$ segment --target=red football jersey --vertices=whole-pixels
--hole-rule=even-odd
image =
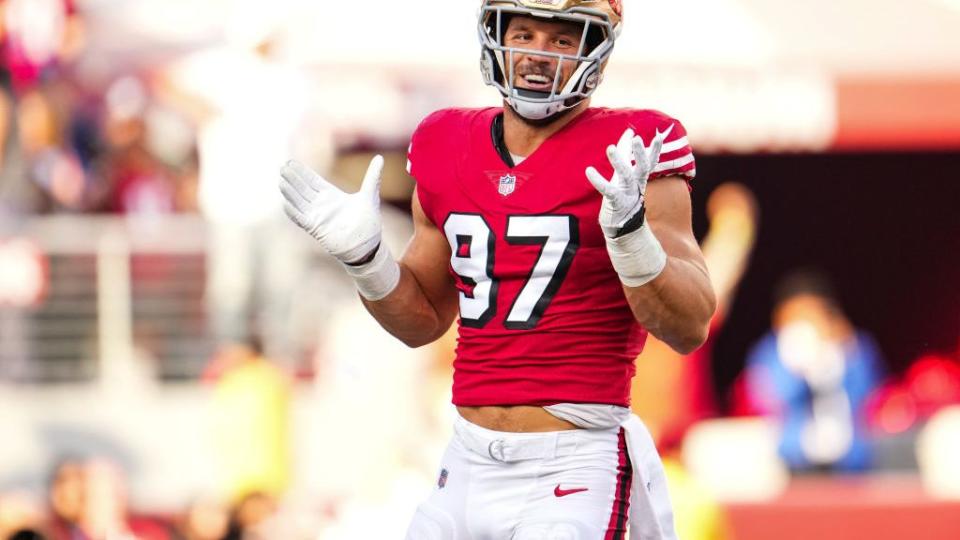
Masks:
[[[454,365],[453,403],[465,406],[504,405],[546,405],[564,402],[628,405],[635,358],[642,348],[647,334],[635,321],[607,253],[604,237],[597,221],[602,198],[583,173],[591,164],[609,178],[613,172],[604,151],[630,126],[648,145],[657,130],[664,132],[673,125],[652,178],[676,175],[692,180],[696,167],[682,124],[664,114],[648,110],[590,108],[582,113],[514,168],[506,165],[498,154],[491,135],[491,124],[502,108],[441,110],[427,117],[413,134],[409,155],[410,172],[416,180],[419,200],[427,217],[445,234],[451,247],[450,271],[460,292],[459,338]]]

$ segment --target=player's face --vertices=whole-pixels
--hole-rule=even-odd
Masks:
[[[576,23],[563,21],[551,21],[523,16],[515,16],[510,19],[504,37],[504,45],[509,47],[542,51],[576,56],[579,50],[583,26]],[[565,60],[561,63],[558,58],[550,56],[524,53],[513,53],[513,82],[515,88],[549,93],[553,88],[558,65],[562,63],[560,79],[557,85],[558,91],[563,88],[576,69],[577,62],[573,60]]]

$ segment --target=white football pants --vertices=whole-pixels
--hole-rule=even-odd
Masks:
[[[444,455],[433,494],[419,507],[407,532],[406,540],[627,540],[675,540],[672,512],[662,465],[649,433],[637,417],[632,415],[622,426],[606,429],[584,429],[542,433],[511,433],[488,430],[457,416],[453,437]]]

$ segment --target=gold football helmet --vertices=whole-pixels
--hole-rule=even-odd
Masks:
[[[541,120],[573,107],[592,94],[601,81],[605,67],[622,27],[622,0],[483,0],[479,15],[478,28],[481,45],[481,69],[485,83],[498,89],[511,107],[520,115],[532,120]],[[513,73],[513,54],[530,54],[530,50],[504,46],[503,40],[509,18],[517,15],[535,17],[550,20],[571,21],[583,26],[581,43],[576,56],[536,50],[537,55],[558,58],[558,64],[551,92],[544,92],[515,88]],[[578,62],[575,71],[563,87],[559,88],[561,73],[560,66],[564,60]]]

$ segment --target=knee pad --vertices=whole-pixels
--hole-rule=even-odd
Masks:
[[[452,516],[435,506],[424,503],[419,506],[405,536],[405,540],[457,540],[457,531],[455,522]]]

